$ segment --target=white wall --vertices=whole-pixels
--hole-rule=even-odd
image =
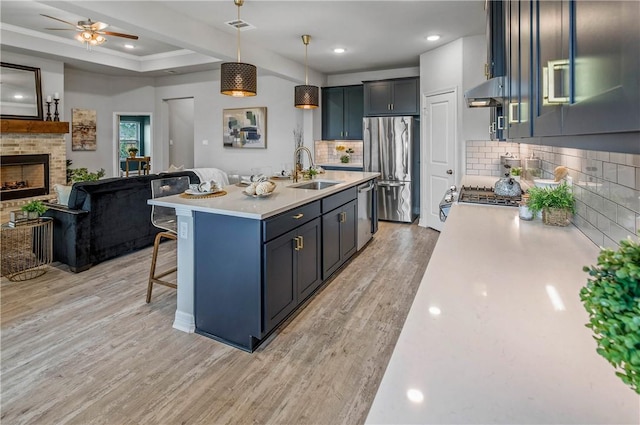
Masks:
[[[457,143],[456,152],[457,160],[456,169],[461,170],[465,169],[464,149],[466,140],[488,140],[489,110],[481,108],[470,110],[466,106],[464,99],[464,92],[485,80],[484,73],[484,64],[486,60],[486,41],[483,35],[460,38],[439,48],[424,53],[420,57],[420,79],[421,93],[425,95],[435,94],[452,89],[457,90]]]
[[[69,134],[67,146],[67,158],[73,161],[72,168],[87,167],[91,172],[104,167],[108,176],[112,176],[116,157],[115,146],[118,134],[114,134],[114,113],[129,114],[154,113],[154,91],[152,78],[129,77],[125,78],[115,77],[66,68],[64,74],[65,96],[65,102],[64,106],[69,122],[72,118],[71,110],[76,108],[97,110],[97,151],[72,151]]]
[[[181,99],[172,99],[166,101],[168,108],[168,116],[169,162],[177,166],[183,166],[186,168],[194,168],[194,102],[193,98],[183,98]]]
[[[160,110],[163,100],[185,97],[194,97],[194,140],[195,167],[214,167],[229,171],[248,171],[252,168],[269,166],[276,172],[284,163],[292,162],[294,146],[293,131],[297,126],[301,126],[305,133],[305,144],[313,150],[313,136],[320,127],[320,114],[316,111],[304,111],[293,107],[294,83],[275,76],[258,76],[258,96],[246,98],[233,98],[219,94],[219,72],[203,72],[191,74],[158,78],[156,82],[156,110]],[[242,149],[224,148],[222,140],[223,129],[222,114],[224,108],[267,107],[267,149]],[[156,158],[160,158],[164,167],[168,166],[168,134],[161,122],[156,128],[160,134],[162,145],[156,145],[153,154]],[[204,144],[205,139],[209,144]],[[153,162],[158,165],[158,161]]]

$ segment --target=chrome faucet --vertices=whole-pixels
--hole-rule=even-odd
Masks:
[[[295,149],[294,153],[294,157],[293,161],[294,165],[293,176],[294,183],[298,182],[298,166],[297,157],[298,153],[302,150],[306,152],[308,155],[310,164],[310,168],[314,168],[315,167],[313,161],[312,155],[310,149],[304,146],[300,146]]]

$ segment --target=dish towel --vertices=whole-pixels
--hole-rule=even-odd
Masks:
[[[227,173],[219,169],[215,168],[194,168],[188,170],[195,173],[199,178],[201,182],[214,180],[219,183],[223,186],[229,186],[229,181]]]

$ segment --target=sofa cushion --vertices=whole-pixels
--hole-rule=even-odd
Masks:
[[[53,187],[57,197],[57,203],[64,206],[68,206],[70,194],[71,194],[72,186],[68,186],[59,184],[55,184]]]

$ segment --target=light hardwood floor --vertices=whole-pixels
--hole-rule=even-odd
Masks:
[[[439,234],[414,225],[382,223],[374,241],[252,355],[201,336],[172,329],[175,306],[175,290],[156,285],[151,304],[145,304],[146,283],[151,257],[151,248],[109,261],[78,274],[69,273],[64,266],[52,267],[43,277],[23,282],[1,281],[1,424],[359,424],[363,424]],[[163,244],[159,268],[175,260],[175,241]]]

